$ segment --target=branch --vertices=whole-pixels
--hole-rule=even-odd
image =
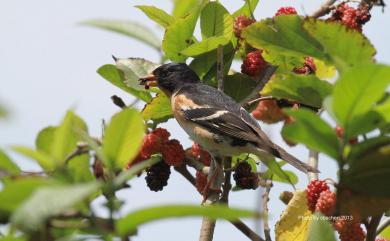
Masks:
[[[253,231],[244,223],[242,221],[238,220],[239,221],[231,222],[231,224],[232,224],[246,236],[251,240],[254,241],[266,241],[263,239]]]
[[[265,100],[274,100],[275,98],[271,96],[263,96],[265,97],[260,97],[252,100],[247,103],[248,106],[252,105],[253,103],[258,102]]]
[[[247,103],[253,100],[258,98],[259,96],[260,91],[263,89],[266,84],[270,79],[275,72],[277,68],[278,67],[274,66],[271,65],[269,63],[261,74],[255,81],[259,83],[257,85],[247,97],[240,101],[240,104],[244,106],[245,107],[249,105]]]
[[[383,230],[389,226],[390,226],[390,218],[387,219],[383,222],[380,224],[379,225],[377,229],[376,234],[379,235]]]
[[[318,168],[318,161],[319,153],[316,151],[309,149],[309,157],[307,163],[310,166],[314,168],[314,170],[317,170]],[[313,180],[318,179],[318,173],[312,172],[308,172],[308,176],[309,182]]]
[[[80,143],[77,143],[76,149],[66,157],[65,161],[65,165],[69,163],[69,161],[77,156],[79,156],[85,154],[89,152],[89,147],[88,143],[82,142],[78,142]]]
[[[335,0],[328,0],[322,4],[319,9],[312,13],[310,16],[314,18],[318,18],[323,16],[329,13],[332,7],[332,5],[337,1]]]
[[[374,241],[376,237],[377,233],[377,228],[379,224],[382,217],[382,215],[377,215],[379,216],[375,216],[371,217],[371,219],[368,226],[367,231],[366,241]]]
[[[252,241],[265,241],[260,237],[253,231],[244,223],[240,220],[236,220],[238,221],[228,221],[233,225]],[[184,177],[188,180],[184,175],[182,172],[178,172]],[[194,183],[190,181],[191,184],[196,188]]]
[[[223,188],[222,196],[220,200],[222,202],[228,204],[229,195],[231,187],[232,187],[231,182],[231,158],[226,158],[224,161],[225,176],[224,183],[222,188]]]
[[[173,168],[185,178],[194,186],[196,185],[195,179],[192,175],[188,170],[186,166],[187,165],[180,165],[182,166],[175,167]]]
[[[268,216],[269,208],[268,210],[269,194],[272,187],[272,181],[268,179],[264,194],[262,195],[263,201],[263,210],[264,216],[263,221],[265,240],[267,241],[271,241],[270,230],[270,228],[268,222]]]
[[[222,184],[224,176],[222,165],[222,159],[217,157],[213,157],[212,160],[205,190],[208,190],[203,194],[205,199],[203,202],[203,206],[213,206],[219,201],[220,191]],[[205,217],[202,220],[202,222],[199,241],[212,241],[216,222],[216,220]]]

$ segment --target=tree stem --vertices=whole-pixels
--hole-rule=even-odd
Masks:
[[[306,163],[312,167],[317,170],[318,168],[318,161],[319,153],[316,151],[309,149],[309,155],[308,162]],[[313,180],[318,179],[318,173],[312,172],[308,172],[308,176],[309,182]]]

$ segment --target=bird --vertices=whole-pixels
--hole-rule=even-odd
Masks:
[[[160,66],[153,70],[151,74],[139,79],[139,84],[145,86],[145,88],[153,87],[157,87],[169,98],[174,118],[194,142],[198,143],[202,148],[206,150],[214,157],[228,157],[238,155],[244,153],[250,153],[266,159],[273,156],[283,160],[304,173],[320,171],[301,161],[270,140],[266,134],[262,131],[258,122],[240,105],[233,99],[221,91],[213,87],[203,83],[195,72],[186,63],[175,63],[171,62]]]

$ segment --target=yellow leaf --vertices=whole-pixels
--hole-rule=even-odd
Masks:
[[[329,66],[327,65],[322,61],[315,59],[314,58],[314,62],[316,67],[317,68],[315,73],[318,78],[322,79],[326,79],[335,77],[336,73],[336,69],[335,66]]]
[[[308,237],[308,233],[310,225],[312,221],[313,216],[307,206],[306,190],[298,190],[294,192],[294,195],[287,207],[282,214],[279,221],[275,224],[276,241],[292,241],[290,240],[299,241],[306,241]]]

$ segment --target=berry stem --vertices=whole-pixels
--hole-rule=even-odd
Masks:
[[[187,165],[182,165],[174,167],[174,170],[178,172],[179,173],[193,185],[195,185],[195,179],[193,175],[189,172],[186,166]]]

